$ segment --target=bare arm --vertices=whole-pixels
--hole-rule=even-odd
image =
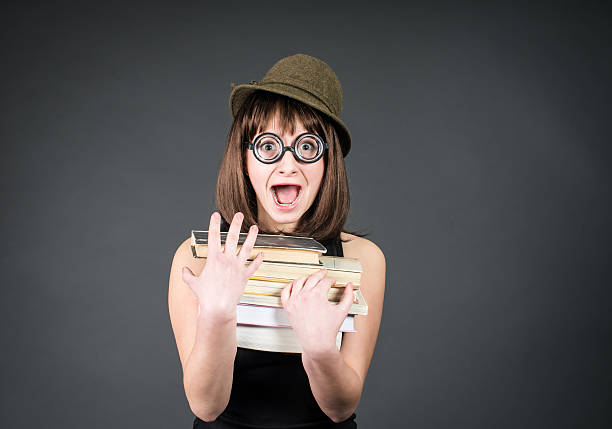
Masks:
[[[317,355],[302,354],[302,361],[307,374],[313,395],[324,413],[337,423],[347,420],[357,407],[361,396],[363,383],[356,371],[346,364],[339,350],[334,348],[328,352]]]
[[[334,281],[325,275],[324,270],[293,282],[283,290],[283,304],[300,339],[303,349],[302,360],[314,397],[322,411],[336,423],[346,420],[356,409],[360,399],[365,379],[374,349],[381,318],[385,285],[385,259],[379,248],[369,241],[362,239],[362,245],[351,255],[359,258],[363,267],[361,282],[361,290],[368,305],[368,315],[355,317],[355,328],[357,332],[344,334],[340,352],[335,345],[335,336],[342,321],[346,316],[352,300],[352,287],[347,286],[342,300],[335,306],[327,303],[327,295],[329,288]]]
[[[209,248],[206,263],[193,259],[188,241],[184,242],[176,252],[171,269],[169,293],[169,308],[172,325],[183,369],[183,384],[190,407],[196,416],[205,421],[213,421],[227,406],[231,391],[234,361],[237,349],[236,338],[236,306],[243,292],[248,278],[262,262],[262,254],[246,267],[245,262],[252,249],[257,233],[256,227],[250,231],[240,252],[236,256],[236,245],[243,215],[237,214],[232,222],[225,246],[226,252],[220,249],[219,238],[219,218],[212,217],[209,232]]]
[[[184,367],[183,382],[187,399],[194,414],[202,420],[209,422],[215,420],[218,415],[222,413],[228,404],[232,386],[234,361],[237,349],[236,338],[236,318],[234,309],[234,315],[221,320],[205,314],[198,315],[196,333],[193,348]]]

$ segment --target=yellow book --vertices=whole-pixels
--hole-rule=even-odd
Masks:
[[[281,295],[282,291],[288,283],[269,282],[257,280],[248,280],[245,289],[245,293],[249,293],[258,295],[279,296]],[[330,300],[339,300],[344,292],[344,287],[337,287],[335,288],[330,288],[328,294]],[[274,286],[269,287],[264,283],[270,283],[274,285]],[[280,284],[280,287],[276,286]],[[263,284],[265,285],[258,285]]]
[[[274,295],[256,292],[247,292],[246,289],[240,300],[240,304],[247,304],[267,306],[278,307],[282,307],[282,303],[280,295]],[[348,314],[357,315],[367,315],[368,309],[367,304],[360,290],[357,289],[353,291],[354,300],[349,309]],[[344,292],[344,288],[337,289],[337,296],[331,296],[333,289],[333,287],[328,295],[328,301],[332,304],[337,305]]]
[[[362,269],[361,265],[358,259],[332,256],[320,256],[320,264],[311,264],[291,263],[271,261],[264,261],[250,278],[253,280],[262,280],[280,283],[287,283],[305,275],[310,275],[318,271],[323,268],[327,268],[327,276],[336,280],[336,283],[331,287],[344,287],[348,282],[352,282],[355,289],[359,289]]]

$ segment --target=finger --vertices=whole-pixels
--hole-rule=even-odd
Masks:
[[[229,254],[236,255],[236,250],[237,244],[239,240],[239,236],[241,228],[241,226],[244,216],[241,212],[237,212],[234,216],[231,223],[229,230],[226,236],[224,251],[224,253]]]
[[[327,277],[318,282],[318,283],[314,288],[316,292],[325,297],[326,301],[328,298],[330,289],[332,285],[336,283],[336,280],[328,277]]]
[[[251,277],[256,271],[259,267],[263,261],[264,254],[263,252],[259,252],[259,253],[255,259],[249,264],[246,271],[247,275],[247,279]]]
[[[283,289],[281,293],[281,301],[284,308],[286,308],[289,299],[291,294],[291,288],[292,290],[293,283],[291,282],[286,285]]]
[[[250,228],[246,238],[239,253],[239,257],[245,262],[251,254],[253,248],[257,237],[258,229],[257,225],[252,225]]]
[[[324,268],[317,272],[310,275],[304,285],[304,290],[311,289],[315,287],[319,282],[321,280],[326,276],[327,272],[328,271]]]
[[[303,276],[296,279],[292,282],[293,284],[291,291],[291,295],[289,296],[294,296],[298,294],[302,291],[305,281],[307,280],[309,276]]]
[[[208,258],[220,252],[220,221],[221,217],[218,212],[214,212],[211,216],[208,233]]]
[[[341,300],[337,306],[339,312],[346,316],[353,302],[353,286],[350,281],[346,286]]]

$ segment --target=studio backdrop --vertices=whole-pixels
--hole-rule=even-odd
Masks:
[[[168,280],[173,254],[192,229],[208,228],[219,166],[231,122],[228,101],[232,83],[256,81],[279,59],[299,52],[327,61],[344,86],[342,118],[352,132],[353,146],[346,160],[352,199],[346,229],[362,232],[384,251],[387,266],[384,310],[377,344],[356,415],[359,428],[538,428],[603,427],[610,422],[611,349],[610,276],[612,174],[610,167],[611,66],[609,6],[603,3],[443,3],[429,2],[321,3],[111,2],[15,2],[2,8],[2,27],[0,188],[2,195],[0,263],[3,352],[0,356],[3,379],[0,409],[1,427],[188,428],[194,419],[183,389],[181,368],[168,313]]]

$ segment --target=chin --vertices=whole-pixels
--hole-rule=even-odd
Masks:
[[[296,224],[301,218],[304,215],[305,211],[299,206],[289,211],[278,210],[276,206],[272,203],[266,207],[267,212],[270,219],[275,223],[279,225]]]
[[[301,212],[289,213],[281,213],[275,212],[269,213],[273,221],[279,224],[289,224],[298,222],[301,217],[302,217],[303,213]]]

